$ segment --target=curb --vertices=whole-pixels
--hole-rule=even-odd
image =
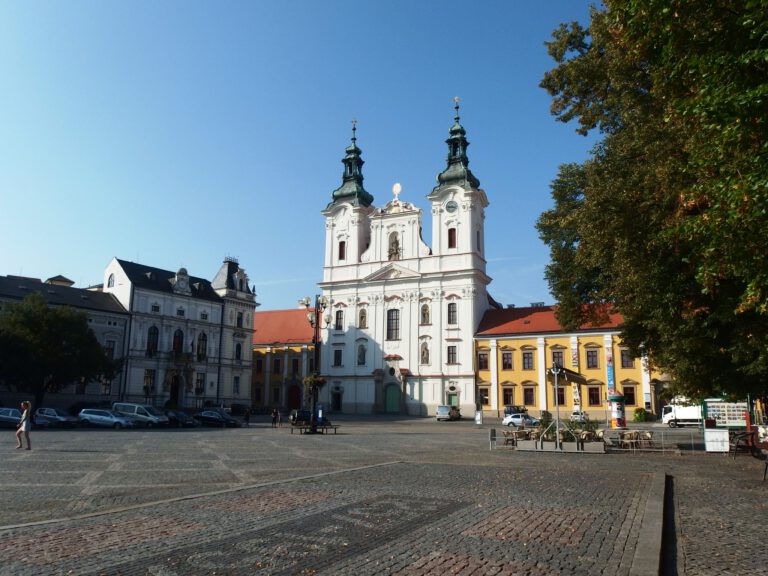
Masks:
[[[637,544],[629,573],[632,576],[657,576],[661,573],[662,549],[662,539],[663,535],[666,476],[665,472],[656,472],[653,477],[640,527],[640,531]]]

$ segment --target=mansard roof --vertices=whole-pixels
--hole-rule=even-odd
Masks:
[[[314,330],[307,320],[307,310],[302,308],[284,310],[262,311],[254,312],[254,321],[253,344],[263,346],[298,344],[303,343],[311,344],[314,336]]]
[[[127,314],[126,310],[112,294],[67,286],[44,283],[39,279],[19,276],[0,276],[0,300],[9,300],[20,301],[33,292],[41,294],[49,305],[58,306],[68,306],[79,309],[118,314]]]
[[[477,332],[478,337],[488,336],[563,333],[563,329],[557,321],[555,314],[557,306],[539,306],[498,309],[489,309],[484,315]],[[591,332],[620,329],[624,317],[617,313],[611,313],[607,323],[599,326],[584,324],[577,329],[578,332],[587,331]]]
[[[174,288],[173,281],[178,273],[136,263],[117,259],[117,261],[126,274],[133,285],[137,288],[170,294],[174,294]],[[221,298],[216,293],[208,280],[190,275],[189,282],[191,297],[201,299],[220,302]]]

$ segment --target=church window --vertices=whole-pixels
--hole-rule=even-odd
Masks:
[[[334,352],[334,361],[333,365],[339,367],[343,365],[342,363],[343,359],[343,350],[341,349],[335,349]]]
[[[359,316],[358,325],[359,328],[363,329],[367,328],[367,310],[362,308],[359,312]]]
[[[456,228],[449,228],[448,231],[448,248],[452,249],[457,247],[457,233]]]
[[[337,310],[335,316],[335,322],[334,329],[337,330],[343,330],[344,318],[344,314],[343,310]]]
[[[242,344],[238,342],[235,346],[235,359],[237,360],[241,360],[242,358]]]
[[[236,325],[239,329],[243,327],[243,312],[237,312]]]
[[[448,315],[447,322],[449,325],[453,325],[457,324],[457,304],[454,302],[448,304]]]
[[[234,376],[233,379],[233,394],[235,395],[239,395],[240,393],[240,376]]]
[[[400,340],[400,334],[399,309],[391,309],[387,311],[387,316],[386,339],[389,340]]]
[[[338,260],[343,261],[346,259],[346,242],[344,241],[340,241],[338,245]]]
[[[365,365],[366,361],[366,351],[367,353],[366,346],[363,344],[358,345],[357,363],[360,367],[361,366]]]
[[[457,364],[457,348],[455,345],[447,346],[447,364]]]
[[[430,309],[428,304],[423,304],[421,308],[421,317],[420,317],[422,325],[426,325],[430,324]]]

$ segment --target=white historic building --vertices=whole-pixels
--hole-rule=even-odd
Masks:
[[[393,187],[393,199],[380,208],[373,206],[373,198],[363,187],[361,150],[356,145],[355,128],[345,156],[343,182],[322,214],[327,219],[323,279],[319,286],[330,304],[325,312],[321,354],[322,373],[327,380],[321,399],[330,403],[332,410],[350,413],[398,413],[414,415],[434,414],[435,405],[444,404],[458,405],[465,415],[473,414],[476,406],[473,338],[485,311],[496,304],[488,297],[484,237],[484,212],[489,200],[468,167],[466,132],[459,122],[458,107],[448,141],[447,167],[437,177],[438,185],[426,196],[432,219],[431,248],[421,237],[423,211],[404,198],[399,183]]]
[[[201,406],[206,403],[215,405],[235,403],[251,404],[250,391],[252,356],[253,316],[256,305],[254,292],[248,285],[248,277],[234,258],[226,258],[212,282],[202,278],[190,276],[185,268],[173,272],[114,258],[105,269],[103,291],[112,294],[130,314],[130,322],[122,388],[119,395],[121,399],[146,402],[161,406],[167,403],[180,407]]]

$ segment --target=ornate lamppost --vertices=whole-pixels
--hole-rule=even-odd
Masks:
[[[558,390],[558,376],[565,371],[559,363],[555,362],[549,371],[554,377],[554,385],[556,412],[556,442],[555,447],[557,451],[561,451],[560,426],[560,406]]]
[[[299,301],[299,305],[305,307],[307,311],[307,318],[309,323],[314,329],[313,339],[314,351],[314,368],[312,374],[305,378],[304,382],[307,386],[310,397],[311,405],[311,415],[310,420],[311,428],[310,432],[313,434],[317,433],[317,402],[319,389],[325,384],[325,380],[321,377],[320,366],[320,347],[321,343],[320,330],[323,323],[327,326],[330,322],[330,318],[324,318],[323,314],[328,306],[328,298],[316,294],[314,302],[314,308],[309,307],[312,303],[310,298],[306,297]]]

